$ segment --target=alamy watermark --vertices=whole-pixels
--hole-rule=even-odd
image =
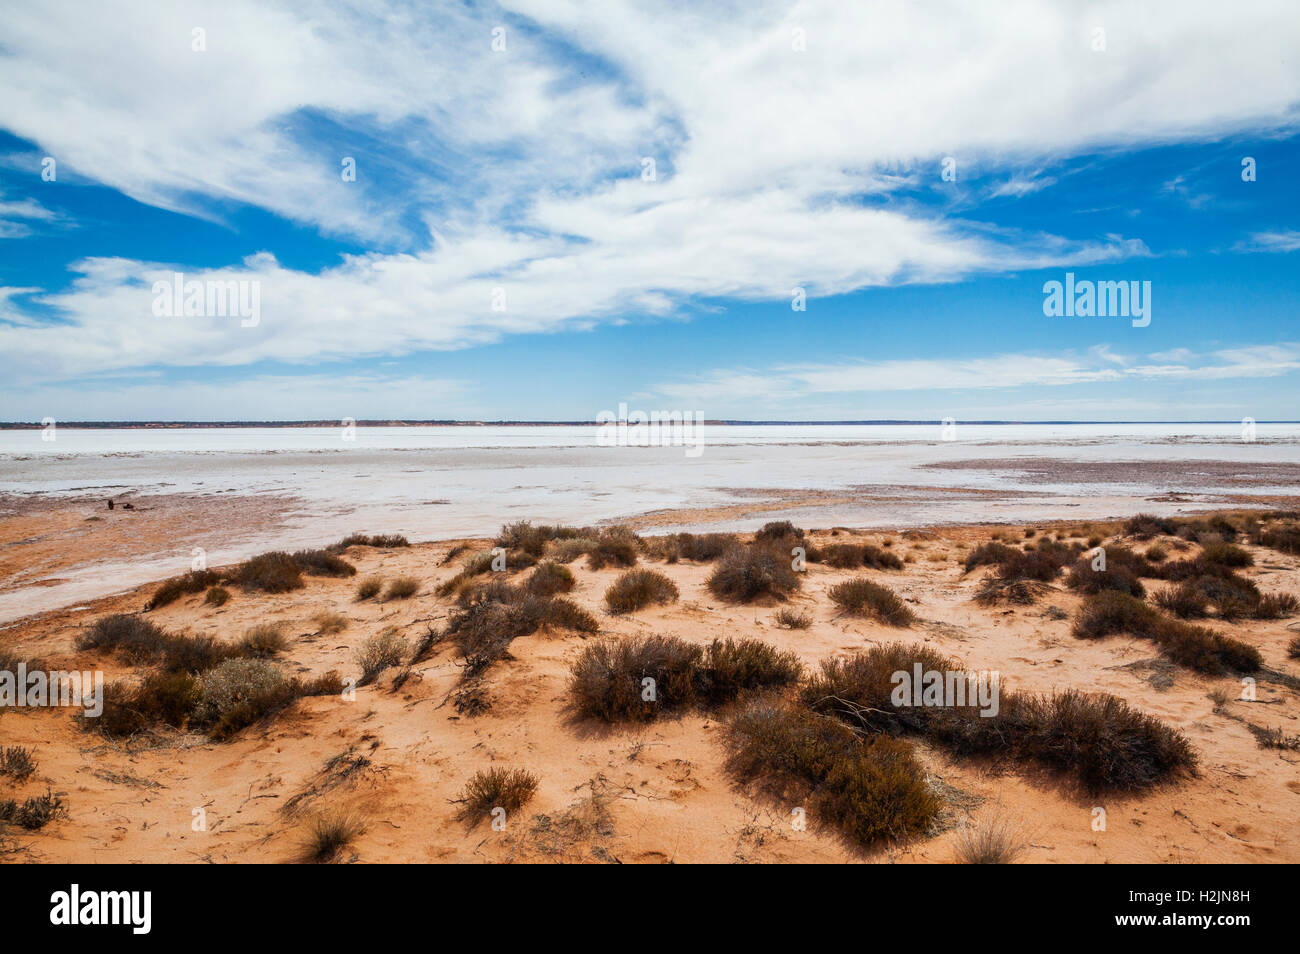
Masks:
[[[1042,288],[1044,294],[1043,313],[1049,317],[1130,317],[1132,327],[1147,327],[1151,320],[1151,281],[1108,281],[1076,280],[1074,273],[1067,271],[1064,282],[1052,280],[1045,283]]]
[[[99,671],[56,671],[28,670],[25,662],[19,662],[14,670],[0,670],[0,708],[82,707],[85,718],[97,718],[103,712],[103,673]]]
[[[596,417],[598,445],[604,447],[649,446],[685,446],[685,457],[700,457],[704,447],[702,430],[704,419],[703,412],[663,411],[629,411],[627,403],[619,403],[617,412],[606,410],[599,412]]]
[[[241,327],[256,327],[260,322],[260,279],[202,280],[186,281],[184,273],[177,272],[169,279],[154,281],[152,288],[153,295],[152,312],[156,317],[239,317]]]
[[[891,702],[896,708],[909,707],[957,707],[978,706],[982,717],[995,717],[999,712],[1000,673],[996,671],[927,670],[919,663],[915,663],[912,672],[904,670],[895,671],[890,678],[894,688],[891,693]]]

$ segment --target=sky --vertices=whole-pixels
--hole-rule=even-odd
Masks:
[[[0,33],[0,420],[590,419],[617,406],[747,420],[1300,420],[1300,20],[1293,0],[1102,2],[687,3],[557,0],[475,3],[59,2],[8,6]],[[1047,314],[1050,283],[1121,282],[1140,293],[1145,316]]]

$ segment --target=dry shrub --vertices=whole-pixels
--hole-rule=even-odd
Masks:
[[[1300,612],[1300,602],[1295,595],[1287,593],[1263,594],[1255,608],[1253,615],[1256,619],[1267,620],[1287,618]]]
[[[1103,591],[1085,601],[1076,619],[1073,631],[1077,638],[1093,639],[1121,633],[1152,640],[1174,661],[1189,668],[1212,675],[1228,672],[1256,672],[1262,667],[1262,658],[1255,648],[1239,640],[1219,634],[1204,627],[1196,626],[1166,617],[1136,598],[1113,591]]]
[[[151,622],[133,614],[116,614],[98,619],[89,630],[79,636],[75,646],[80,650],[98,650],[116,654],[125,661],[132,664],[152,662],[161,656],[171,638],[169,634],[160,627]]]
[[[586,647],[572,668],[570,685],[571,705],[577,714],[610,722],[654,720],[658,715],[695,704],[714,705],[730,701],[743,692],[791,685],[799,680],[803,668],[794,653],[782,652],[757,639],[715,640],[705,651],[674,636],[650,636],[603,640]]]
[[[852,614],[872,617],[888,625],[898,627],[908,627],[916,620],[916,616],[901,598],[887,587],[875,583],[865,578],[858,578],[837,585],[829,591],[830,598],[844,611]]]
[[[196,674],[212,668],[224,661],[240,654],[240,647],[227,645],[210,636],[205,635],[194,637],[182,636],[169,636],[161,657],[161,663],[164,670],[170,672],[183,672]]]
[[[112,738],[128,738],[160,724],[179,729],[184,727],[198,700],[197,679],[188,673],[157,672],[147,675],[138,686],[118,682],[104,686],[103,711],[98,719],[86,720],[88,728],[93,728]]]
[[[317,627],[316,631],[318,634],[333,635],[343,631],[349,624],[348,618],[340,614],[329,611],[320,611],[311,618]]]
[[[1176,533],[1178,528],[1175,521],[1146,513],[1142,513],[1129,518],[1122,524],[1122,534],[1140,539],[1149,539],[1154,536],[1159,535]]]
[[[679,593],[677,586],[664,574],[655,570],[639,568],[624,572],[605,592],[604,599],[611,612],[620,614],[636,611],[653,603],[666,604],[677,600]]]
[[[365,825],[359,815],[342,812],[332,812],[315,816],[308,825],[303,848],[303,862],[324,864],[334,862],[346,847],[365,832]]]
[[[991,565],[999,563],[1011,555],[1020,552],[1002,543],[994,541],[979,546],[968,554],[964,565],[967,573],[982,565]]]
[[[201,592],[223,581],[221,574],[211,570],[192,570],[181,576],[166,580],[153,595],[146,605],[146,612],[169,604],[184,595]]]
[[[1107,551],[1105,569],[1092,569],[1092,558],[1086,556],[1078,561],[1071,570],[1066,583],[1072,589],[1088,594],[1094,594],[1104,591],[1115,591],[1141,599],[1145,594],[1145,588],[1136,575],[1128,566],[1122,565],[1111,560],[1111,552]]]
[[[212,586],[205,595],[204,604],[220,607],[229,601],[231,594],[226,588],[219,586]]]
[[[1003,579],[994,575],[982,581],[974,599],[980,605],[988,606],[1004,602],[1019,605],[1031,605],[1051,589],[1047,584],[1030,579]]]
[[[16,783],[22,783],[36,771],[36,763],[33,757],[35,750],[16,746],[9,746],[0,749],[0,776],[8,777]]]
[[[705,652],[702,664],[696,678],[698,696],[703,703],[717,704],[729,701],[742,692],[763,688],[773,688],[791,685],[798,681],[804,669],[795,653],[779,651],[768,643],[755,639],[723,640],[715,639]]]
[[[841,569],[853,569],[863,567],[879,569],[902,569],[904,564],[898,556],[885,550],[870,544],[833,544],[819,551],[820,561],[831,567]]]
[[[1232,568],[1242,568],[1254,565],[1254,560],[1249,552],[1238,546],[1228,543],[1211,543],[1203,547],[1201,558],[1204,562]]]
[[[1300,522],[1292,520],[1270,526],[1266,529],[1261,530],[1253,536],[1252,542],[1285,553],[1295,555],[1300,554]]]
[[[460,594],[470,587],[476,577],[492,572],[492,566],[494,558],[492,552],[480,552],[471,555],[464,563],[460,572],[456,575],[440,584],[436,589],[437,596],[443,597]]]
[[[540,564],[535,568],[525,584],[526,591],[538,597],[547,598],[572,591],[576,585],[573,573],[566,565],[552,561],[547,561]]]
[[[783,801],[806,799],[812,818],[835,829],[858,845],[870,846],[884,839],[899,839],[927,832],[935,822],[942,804],[928,784],[909,743],[881,735],[861,740],[842,723],[799,707],[757,701],[737,713],[727,726],[727,771],[739,784],[754,784]]]
[[[288,641],[283,631],[284,623],[275,622],[255,625],[246,630],[238,644],[240,655],[250,658],[269,658],[287,649]]]
[[[599,623],[595,616],[572,601],[561,597],[555,597],[545,604],[543,620],[544,624],[570,629],[582,633],[596,633],[599,629]]]
[[[770,545],[779,548],[801,545],[805,537],[805,531],[787,520],[768,522],[754,534],[754,542]]]
[[[385,596],[385,600],[397,600],[411,598],[418,592],[420,584],[414,577],[402,576],[390,581]]]
[[[814,621],[812,616],[805,611],[782,608],[774,615],[774,621],[778,626],[789,629],[808,629]]]
[[[339,554],[354,546],[362,546],[386,549],[406,547],[410,546],[408,539],[404,536],[396,534],[378,535],[353,534],[326,548],[330,553]]]
[[[274,593],[285,593],[304,587],[301,568],[289,554],[281,551],[274,551],[256,556],[238,565],[229,575],[230,580],[246,589]]]
[[[362,580],[358,586],[356,594],[356,601],[360,602],[372,599],[380,594],[384,586],[384,582],[382,578],[377,576],[372,576]]]
[[[837,717],[868,732],[916,733],[960,756],[985,755],[1019,761],[1034,760],[1056,771],[1073,773],[1088,791],[1136,791],[1194,769],[1196,759],[1187,740],[1179,733],[1114,696],[1069,691],[1042,696],[1014,693],[999,686],[996,713],[987,713],[968,698],[966,705],[894,705],[895,673],[910,675],[919,664],[924,672],[965,674],[961,665],[923,644],[877,646],[847,658],[824,661],[820,672],[805,685],[800,696],[812,710]]]
[[[478,771],[470,778],[462,792],[459,801],[464,805],[459,816],[464,820],[475,823],[487,816],[496,808],[504,809],[508,815],[520,810],[535,794],[539,779],[527,770],[493,767],[489,769]]]
[[[548,558],[566,565],[581,556],[588,554],[597,544],[595,536],[585,536],[553,541],[548,548]]]
[[[362,674],[357,684],[363,686],[368,685],[386,669],[398,665],[406,658],[409,648],[406,641],[394,629],[389,629],[367,639],[356,651],[356,660]]]
[[[263,660],[249,659],[229,659],[200,676],[197,685],[198,698],[191,715],[191,725],[206,728],[214,739],[228,739],[245,727],[290,704],[297,696],[294,686],[274,664]]]
[[[1288,657],[1294,659],[1300,659],[1300,634],[1290,640],[1287,647]]]
[[[357,572],[354,566],[328,550],[314,549],[312,550],[301,550],[294,553],[291,558],[306,575],[342,578],[354,576]]]
[[[63,797],[48,791],[45,795],[31,796],[20,803],[12,799],[0,800],[0,831],[8,824],[14,824],[28,831],[39,830],[52,821],[68,815],[67,804]]]
[[[962,864],[1010,864],[1027,848],[1022,827],[1018,821],[998,809],[987,814],[976,823],[969,819],[957,832],[954,840],[957,858]]]
[[[632,531],[626,527],[616,526],[602,530],[587,551],[588,565],[591,570],[600,570],[607,566],[619,566],[630,567],[636,565],[639,546],[639,537]]]
[[[696,670],[703,655],[700,648],[675,637],[652,635],[651,636],[599,640],[586,646],[572,668],[569,690],[571,705],[579,716],[611,722],[648,722],[665,712],[691,705],[696,701]],[[653,693],[649,692],[645,679],[653,680]]]
[[[747,603],[764,596],[782,598],[800,587],[799,575],[793,569],[787,556],[762,546],[747,546],[733,548],[721,560],[707,580],[708,590],[716,597],[727,601]]]

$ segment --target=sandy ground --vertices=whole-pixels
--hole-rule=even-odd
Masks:
[[[1238,683],[1159,665],[1150,645],[1123,636],[1082,643],[1049,606],[1074,614],[1080,598],[1060,587],[1036,606],[981,608],[971,601],[981,572],[962,574],[961,549],[989,539],[989,526],[912,533],[817,533],[820,542],[883,541],[914,561],[898,572],[866,571],[904,594],[923,621],[907,632],[836,614],[827,587],[857,574],[812,564],[792,604],[815,616],[811,629],[790,632],[773,624],[776,607],[719,604],[704,587],[709,565],[650,563],[673,578],[682,592],[679,602],[618,617],[606,614],[600,596],[620,571],[572,565],[579,583],[572,597],[598,615],[605,634],[666,633],[702,644],[718,636],[754,636],[795,651],[807,664],[883,641],[923,640],[979,669],[997,669],[1009,688],[1042,691],[1070,687],[1113,692],[1185,733],[1202,758],[1200,776],[1136,797],[1091,799],[1028,767],[953,760],[922,744],[920,757],[946,804],[943,822],[931,836],[863,854],[814,822],[796,831],[790,806],[755,797],[729,780],[721,768],[720,713],[694,713],[645,726],[611,728],[575,721],[565,712],[565,681],[585,638],[566,630],[545,630],[517,641],[485,677],[492,706],[476,717],[459,716],[448,698],[460,674],[453,648],[444,645],[395,689],[392,671],[347,699],[313,697],[221,744],[177,732],[121,744],[84,730],[84,717],[71,710],[13,710],[0,713],[0,741],[36,748],[38,772],[6,797],[53,791],[66,797],[70,815],[33,834],[8,832],[2,858],[20,862],[288,862],[300,857],[307,820],[317,811],[350,810],[367,824],[346,861],[809,862],[951,862],[957,824],[999,813],[1023,826],[1026,862],[1300,862],[1300,753],[1261,748],[1246,723],[1299,733],[1300,692],[1261,677],[1256,701],[1214,706],[1210,692],[1239,696]],[[233,640],[255,623],[284,622],[293,638],[283,661],[288,673],[356,672],[353,651],[368,637],[392,626],[411,639],[446,620],[451,604],[432,593],[459,563],[442,564],[454,541],[389,550],[353,547],[346,555],[362,575],[413,575],[421,589],[411,600],[355,603],[356,580],[309,578],[306,589],[283,595],[243,594],[215,609],[195,594],[148,615],[169,630]],[[0,631],[0,648],[15,648],[65,668],[101,668],[109,681],[132,673],[112,658],[73,651],[77,633],[102,614],[140,611],[152,585],[79,608],[47,613]],[[527,768],[541,779],[537,795],[499,831],[459,821],[456,797],[475,770],[495,765]],[[1300,676],[1285,647],[1300,624],[1285,620],[1220,626],[1259,648],[1271,669]],[[1266,591],[1300,591],[1300,560],[1252,547],[1258,565],[1246,571]],[[313,617],[324,610],[343,614],[349,625],[335,635],[320,635]],[[1105,831],[1092,827],[1097,807],[1105,810]]]

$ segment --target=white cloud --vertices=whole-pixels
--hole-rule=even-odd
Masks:
[[[1011,353],[979,358],[867,361],[832,364],[777,365],[769,369],[718,369],[693,379],[663,383],[652,390],[672,406],[686,408],[737,407],[750,398],[770,398],[762,403],[771,408],[828,394],[837,395],[1069,386],[1164,380],[1218,380],[1274,377],[1300,370],[1300,343],[1282,343],[1274,345],[1222,350],[1198,356],[1184,350],[1178,363],[1150,363],[1155,357],[1120,356],[1102,347],[1077,357]]]
[[[1292,230],[1270,231],[1253,233],[1248,240],[1237,245],[1235,250],[1251,252],[1278,252],[1285,253],[1300,250],[1300,231]]]
[[[1011,232],[992,223],[948,221],[909,203],[875,199],[939,173],[938,157],[952,155],[962,171],[1000,174],[1095,149],[1205,138],[1294,122],[1300,94],[1300,20],[1282,0],[1164,0],[1140,6],[1117,1],[1082,8],[1035,3],[724,3],[705,8],[608,0],[513,0],[499,7],[259,3],[83,4],[59,1],[8,10],[0,62],[0,123],[80,173],[156,205],[216,217],[237,201],[390,249],[413,213],[431,229],[408,253],[359,255],[314,275],[283,267],[269,256],[192,277],[256,279],[262,283],[262,325],[248,330],[231,323],[152,319],[148,282],[173,264],[98,258],[79,263],[73,288],[44,300],[64,310],[67,323],[34,330],[13,298],[0,304],[0,343],[24,374],[39,380],[117,369],[324,359],[462,347],[516,333],[554,331],[639,312],[665,314],[689,298],[785,299],[796,284],[822,296],[886,283],[951,281],[982,272],[1107,262],[1147,252],[1138,239],[1082,240]],[[490,52],[490,29],[508,22],[508,52]],[[339,158],[357,154],[358,182],[340,182]],[[640,157],[657,157],[659,180],[640,181]],[[550,40],[558,35],[589,60],[567,61]],[[1091,29],[1106,24],[1107,52],[1091,50]],[[191,51],[191,30],[205,28],[207,52]],[[489,308],[496,286],[507,291],[508,311]],[[791,49],[794,28],[806,30],[807,50]]]

